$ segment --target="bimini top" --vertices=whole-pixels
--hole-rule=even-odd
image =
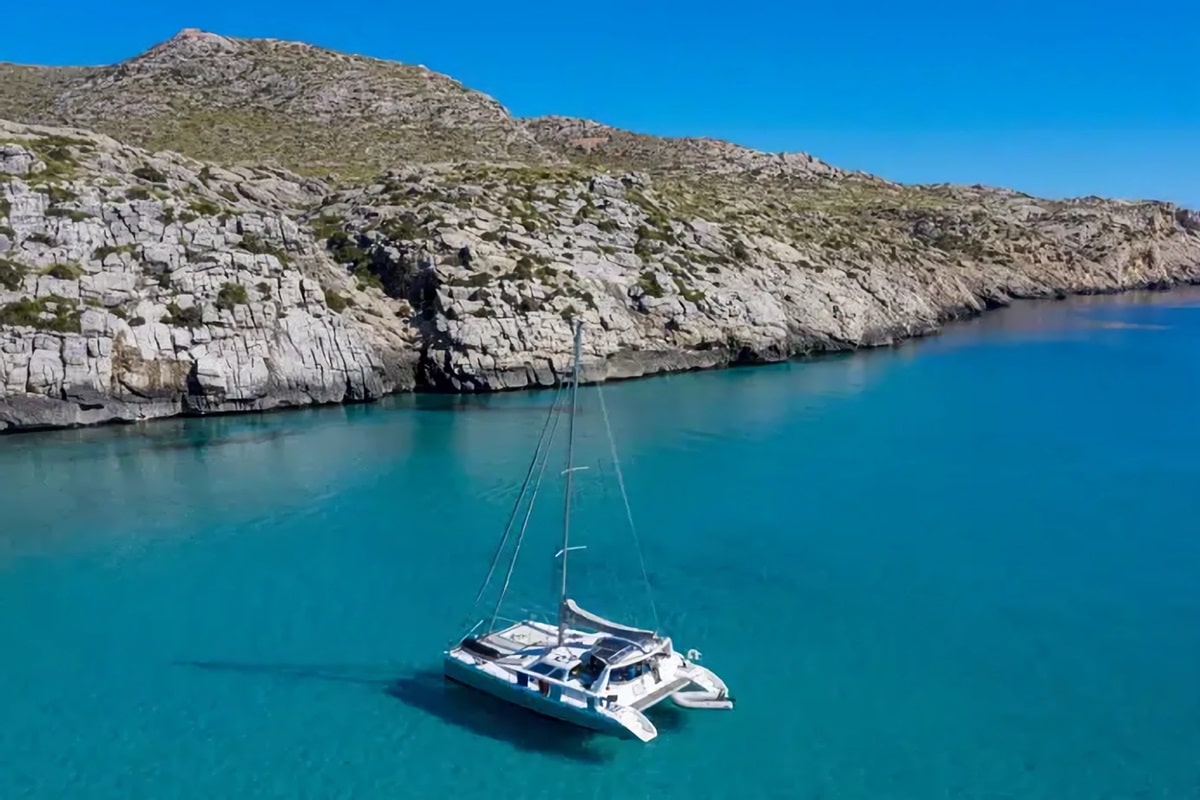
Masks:
[[[589,655],[609,666],[620,666],[629,661],[635,661],[648,655],[653,650],[641,647],[634,643],[616,636],[607,636],[598,640],[589,651]]]

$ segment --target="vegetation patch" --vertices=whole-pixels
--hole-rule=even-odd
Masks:
[[[162,323],[171,326],[192,329],[199,327],[203,322],[203,312],[199,305],[194,305],[184,309],[177,304],[172,302],[167,305],[166,309],[167,313],[161,319]]]
[[[353,305],[353,301],[337,292],[326,287],[324,294],[325,301],[330,310],[336,313],[341,313],[349,307]]]
[[[249,297],[246,289],[242,284],[231,282],[225,282],[219,291],[216,303],[218,308],[231,311],[238,305],[244,305],[249,303]]]
[[[397,217],[388,218],[379,223],[378,230],[390,239],[399,241],[423,239],[426,235],[426,231],[418,222],[414,214],[404,214]]]
[[[26,271],[25,267],[21,264],[0,258],[0,286],[10,291],[17,291],[22,287]]]
[[[43,270],[42,274],[60,280],[77,280],[83,276],[84,272],[79,266],[73,263],[59,263],[51,266]]]
[[[72,302],[60,296],[52,295],[42,298],[24,298],[0,307],[0,326],[23,326],[63,333],[79,333],[81,329],[80,319],[81,315]]]
[[[166,175],[156,168],[147,164],[133,170],[133,175],[148,182],[156,184],[167,184],[167,179]]]
[[[701,290],[686,285],[676,276],[675,281],[677,289],[684,299],[690,302],[697,303],[703,301],[706,297],[705,293]]]
[[[313,232],[314,237],[319,241],[327,241],[336,234],[342,231],[343,221],[341,217],[335,214],[324,214],[311,222],[310,226]]]
[[[52,207],[45,210],[45,216],[69,218],[72,222],[81,222],[87,219],[94,218],[92,214],[78,210]]]
[[[975,259],[983,258],[987,253],[986,248],[980,240],[953,232],[942,232],[930,241],[930,245],[951,254],[963,254]]]
[[[217,216],[223,213],[223,208],[219,205],[206,199],[200,199],[190,203],[188,207],[190,211],[199,216]]]
[[[56,204],[72,202],[78,199],[78,195],[73,191],[65,187],[54,185],[45,185],[36,187],[35,191],[47,195],[51,204]]]
[[[123,254],[130,254],[134,253],[136,249],[136,245],[132,244],[117,246],[108,245],[102,246],[94,250],[91,257],[94,260],[102,262],[110,255]]]
[[[72,148],[82,148],[91,149],[92,145],[90,141],[58,136],[46,136],[26,143],[45,165],[45,169],[33,176],[33,180],[46,181],[68,178],[73,175],[78,164],[78,160]]]
[[[245,251],[255,254],[267,254],[272,255],[285,267],[290,264],[290,260],[286,252],[280,248],[273,246],[264,240],[258,235],[252,232],[247,232],[242,235],[240,246]]]
[[[650,271],[645,271],[639,276],[638,285],[646,295],[656,298],[661,298],[664,294],[664,289],[659,283],[654,272]]]
[[[507,239],[506,232],[497,230],[489,230],[481,234],[480,238],[485,241],[496,243],[507,244]]]

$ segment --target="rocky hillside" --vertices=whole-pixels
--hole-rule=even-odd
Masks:
[[[307,175],[364,177],[400,163],[463,160],[542,160],[548,157],[530,133],[493,99],[425,68],[335,52],[300,43],[266,39],[238,39],[187,29],[141,55],[116,65],[92,68],[51,68],[0,64],[0,117],[30,123],[73,126],[105,133],[150,150],[170,149],[198,158],[224,163],[276,164]]]
[[[758,179],[834,178],[845,177],[847,173],[804,153],[765,153],[722,141],[705,138],[667,138],[629,132],[586,120],[553,116],[525,120],[524,124],[536,141],[548,151],[578,164],[692,178],[703,176],[721,177],[748,176]]]
[[[117,108],[132,119],[132,138],[203,155],[194,138],[172,138],[168,112],[181,96],[195,97],[195,113],[238,108],[207,162],[168,151],[152,152],[86,130],[0,122],[0,430],[370,399],[395,390],[483,391],[553,384],[569,361],[569,318],[586,322],[585,373],[591,380],[781,359],[792,355],[883,344],[933,331],[945,321],[1021,298],[1200,282],[1200,215],[1159,202],[1051,201],[984,187],[905,186],[838,169],[807,155],[772,155],[705,139],[655,139],[568,118],[515,121],[493,102],[437,75],[405,82],[420,70],[288,44],[185,34],[125,65],[101,70],[27,71],[0,107],[28,116],[53,95],[55,112],[116,130]],[[294,167],[233,165],[246,158],[270,160],[267,150],[307,128],[281,125],[293,116],[313,123],[330,149],[321,157],[351,165],[336,182],[301,176],[315,164],[292,155],[272,159]],[[295,58],[394,76],[389,89],[356,94],[310,70],[283,80]],[[385,117],[398,133],[387,152],[354,162],[348,152],[369,152],[364,137]],[[417,153],[435,117],[463,135]],[[248,119],[279,114],[280,130],[260,140]],[[370,167],[377,156],[389,166],[357,181],[344,175]],[[208,75],[214,70],[243,78],[228,90]],[[458,161],[445,161],[454,140],[470,151]],[[248,52],[261,60],[256,72],[242,72]],[[204,57],[171,61],[192,48]]]
[[[62,129],[36,129],[0,122],[0,427],[56,426],[210,411],[244,410],[375,398],[398,385],[381,362],[387,342],[370,340],[329,306],[339,303],[328,263],[314,247],[312,237],[283,211],[315,201],[324,187],[277,171],[216,169],[173,155],[153,156],[103,137]]]

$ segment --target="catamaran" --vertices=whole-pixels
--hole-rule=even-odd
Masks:
[[[491,582],[510,537],[520,508],[527,498],[526,509],[495,607],[443,654],[445,677],[541,714],[599,732],[647,742],[658,736],[657,728],[643,712],[668,698],[681,707],[692,709],[733,709],[733,701],[723,680],[699,663],[700,655],[694,648],[681,655],[674,647],[671,639],[651,629],[621,624],[584,610],[568,593],[568,554],[574,549],[570,544],[572,474],[582,468],[573,464],[580,375],[582,323],[575,320],[573,362],[571,371],[561,548],[557,553],[559,588],[556,624],[532,618],[502,620],[499,614],[528,525],[534,501],[544,475],[558,418],[563,412],[557,396],[543,426],[523,484],[496,552],[476,599],[476,608]],[[626,513],[636,544],[636,532],[600,385],[596,385],[615,471]],[[639,546],[643,578],[649,593],[649,584]],[[568,382],[560,382],[560,394]]]

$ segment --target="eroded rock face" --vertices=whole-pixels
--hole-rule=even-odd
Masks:
[[[553,385],[568,370],[572,319],[586,324],[584,375],[589,381],[772,360],[832,350],[883,345],[937,330],[945,321],[1023,298],[1165,286],[1200,280],[1200,234],[1195,213],[1165,204],[1100,200],[1046,201],[1003,190],[953,186],[908,187],[834,169],[806,157],[781,158],[713,145],[711,169],[694,168],[711,146],[703,140],[684,142],[663,170],[648,171],[573,165],[468,164],[412,166],[339,188],[277,168],[220,167],[169,153],[151,154],[87,132],[0,123],[0,431],[366,400],[397,390],[471,392]],[[556,123],[551,133],[606,135],[610,129]],[[653,144],[638,140],[633,159],[652,159]],[[222,41],[202,39],[198,46],[220,50]]]
[[[758,183],[754,190],[633,172],[610,174],[584,168],[466,166],[413,168],[384,175],[370,186],[331,194],[312,217],[338,223],[327,232],[330,255],[361,278],[378,280],[410,317],[418,349],[417,387],[437,391],[487,391],[554,384],[566,370],[570,355],[570,319],[581,318],[587,327],[584,373],[594,380],[730,364],[772,361],[808,353],[887,344],[937,330],[944,321],[1023,298],[1168,285],[1200,279],[1200,243],[1170,206],[1097,201],[1047,202],[1010,192],[964,187],[910,188],[858,176],[806,174],[807,185]]]
[[[320,279],[321,263],[310,236],[290,218],[269,208],[287,206],[304,189],[273,176],[246,176],[245,183],[224,183],[175,159],[156,159],[104,139],[0,124],[0,136],[13,137],[0,153],[4,164],[32,165],[0,185],[4,245],[0,254],[0,428],[34,428],[151,418],[188,412],[211,413],[371,399],[395,389],[373,348],[347,320],[329,309]],[[266,195],[279,182],[287,184],[264,202],[249,200],[228,187],[247,185]]]

